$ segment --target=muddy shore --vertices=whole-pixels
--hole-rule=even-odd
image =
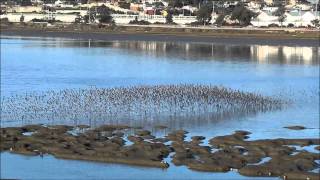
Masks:
[[[51,27],[45,27],[38,25],[1,24],[1,35],[6,36],[42,37],[67,38],[71,39],[113,41],[151,41],[174,42],[212,43],[219,44],[246,45],[277,45],[300,46],[319,46],[319,32],[313,31],[296,31],[292,32],[287,30],[262,30],[256,29],[252,30],[244,29],[245,30],[237,29],[234,30],[230,29],[203,29],[181,28],[142,27],[130,26],[100,27],[92,25],[91,26],[85,25],[59,25]]]
[[[108,163],[120,163],[132,165],[156,167],[161,168],[170,168],[168,163],[163,160],[170,155],[173,164],[177,166],[183,165],[195,171],[220,172],[226,172],[232,170],[237,170],[241,175],[257,177],[280,177],[284,179],[318,179],[319,173],[314,171],[320,166],[316,161],[320,159],[319,149],[320,139],[276,139],[248,140],[251,133],[246,131],[235,131],[232,135],[219,136],[209,139],[209,145],[202,145],[203,141],[207,137],[199,136],[193,136],[189,142],[185,140],[187,132],[183,130],[177,130],[169,133],[163,137],[156,137],[148,130],[137,129],[122,125],[104,125],[96,128],[92,128],[84,125],[76,126],[57,125],[53,126],[33,125],[29,125],[22,127],[13,127],[1,128],[1,139],[0,148],[1,152],[6,151],[22,154],[40,156],[47,154],[51,154],[57,158],[96,161]],[[314,151],[310,152],[295,147],[314,147]]]

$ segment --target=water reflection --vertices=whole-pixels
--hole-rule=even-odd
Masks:
[[[251,57],[259,62],[264,63],[276,63],[275,60],[278,60],[278,63],[285,64],[311,64],[315,65],[319,64],[319,60],[318,58],[319,52],[319,48],[311,47],[295,47],[283,46],[279,47],[273,46],[251,46],[250,53],[251,51]]]
[[[107,55],[108,51],[100,48],[108,48],[119,49],[124,53],[128,53],[138,55],[145,55],[166,58],[172,58],[184,60],[207,60],[222,61],[245,62],[250,62],[274,64],[290,64],[313,65],[319,65],[319,60],[320,48],[316,47],[306,47],[284,46],[254,45],[233,45],[190,43],[159,42],[145,41],[115,41],[111,42],[101,41],[87,41],[58,39],[60,38],[52,39],[51,38],[38,40],[33,38],[34,43],[26,43],[22,45],[26,48],[32,48],[36,47],[49,48],[87,48],[81,50],[79,53],[83,55],[98,55],[96,54]],[[88,47],[92,50],[86,50]],[[93,50],[90,48],[96,48]]]

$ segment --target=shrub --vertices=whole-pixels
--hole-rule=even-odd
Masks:
[[[152,24],[150,22],[143,20],[140,21],[136,19],[137,20],[133,20],[129,22],[129,24],[133,24],[142,25],[147,25]]]
[[[270,24],[269,23],[268,27],[279,27],[279,25],[274,23]]]
[[[290,28],[294,27],[294,24],[290,23],[286,26]]]

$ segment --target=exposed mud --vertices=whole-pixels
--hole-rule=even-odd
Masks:
[[[285,128],[293,130],[303,130],[307,128],[303,126],[285,126],[287,127],[283,127]]]
[[[0,147],[1,151],[9,151],[29,155],[38,155],[51,154],[58,158],[83,160],[104,162],[109,163],[121,163],[133,165],[157,167],[162,168],[168,168],[169,164],[164,162],[164,158],[168,157],[169,153],[173,152],[172,161],[175,166],[184,165],[193,170],[199,171],[220,172],[226,172],[235,169],[242,175],[248,176],[279,177],[286,179],[319,179],[319,173],[311,172],[319,167],[315,160],[320,160],[320,154],[297,149],[292,146],[302,146],[319,145],[314,148],[319,149],[320,139],[280,139],[246,140],[251,133],[246,131],[237,131],[233,134],[224,136],[218,136],[209,140],[209,146],[201,145],[205,137],[201,136],[195,136],[191,137],[191,141],[185,141],[185,137],[188,132],[181,130],[174,131],[163,137],[155,137],[149,130],[135,129],[127,126],[117,125],[105,125],[94,129],[87,126],[76,126],[76,127],[64,125],[47,126],[37,125],[29,125],[22,127],[13,127],[1,128],[1,140]],[[128,134],[128,129],[131,129],[132,134]]]

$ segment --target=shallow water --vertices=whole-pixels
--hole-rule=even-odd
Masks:
[[[236,46],[208,44],[175,43],[155,42],[99,42],[43,38],[16,38],[2,37],[1,42],[1,96],[28,93],[34,91],[59,90],[68,88],[109,87],[164,84],[195,84],[222,85],[227,87],[291,100],[293,104],[289,107],[279,111],[274,111],[247,116],[226,116],[214,119],[195,119],[191,121],[179,121],[167,124],[170,130],[183,128],[191,133],[187,136],[196,135],[203,135],[210,138],[214,136],[228,134],[239,129],[251,131],[250,139],[273,138],[301,138],[318,137],[319,133],[319,59],[320,49],[315,47],[294,47],[249,45],[245,46]],[[168,178],[181,177],[180,172],[194,179],[200,175],[183,167],[171,167],[166,171],[151,168],[146,171],[142,168],[128,166],[57,160],[49,156],[44,160],[1,153],[1,162],[5,158],[21,161],[21,164],[31,162],[32,166],[23,167],[30,171],[28,176],[24,176],[23,172],[16,176],[11,176],[13,172],[13,165],[5,163],[0,172],[8,172],[7,177],[33,177],[40,175],[52,174],[52,179],[56,175],[48,167],[46,171],[39,170],[43,168],[37,163],[41,161],[51,165],[65,173],[65,177],[76,178],[83,177],[81,173],[70,173],[81,171],[86,166],[92,167],[92,171],[82,173],[87,173],[88,177],[97,178],[112,175],[107,172],[101,173],[102,169],[110,169],[124,178],[139,175],[139,178],[160,177]],[[218,173],[201,173],[201,178],[212,177],[220,178],[237,177],[232,171],[231,176]],[[290,125],[302,125],[312,129],[297,131],[282,128]],[[33,122],[23,122],[1,121],[2,126],[20,125]],[[142,126],[151,123],[147,121],[129,122]],[[151,125],[163,124],[160,118],[152,121]],[[70,166],[71,171],[63,170],[61,166]],[[162,135],[163,131],[152,131],[157,135]],[[112,121],[106,120],[102,123],[109,123]]]
[[[42,159],[40,156],[34,157],[12,154],[6,152],[1,154],[1,164],[5,164],[1,166],[1,177],[9,178],[36,179],[61,179],[62,176],[65,179],[139,179],[182,179],[204,179],[267,179],[265,178],[253,178],[240,176],[237,172],[233,171],[226,173],[218,173],[198,172],[192,171],[182,166],[179,167],[173,166],[165,170],[158,168],[148,168],[116,164],[97,163],[73,160],[67,160],[57,159],[51,156],[44,156]],[[276,178],[267,178],[271,180]]]

